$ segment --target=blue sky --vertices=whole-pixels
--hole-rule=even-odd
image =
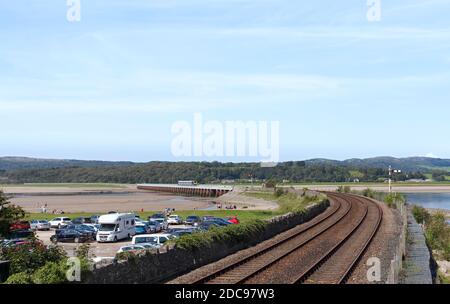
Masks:
[[[381,22],[368,22],[366,0],[331,1],[257,0],[81,0],[81,22],[68,22],[66,18],[66,0],[1,1],[0,9],[0,156],[14,155],[55,158],[149,161],[154,160],[189,160],[175,158],[171,152],[171,125],[178,120],[192,121],[194,113],[201,113],[206,120],[280,121],[280,156],[282,161],[322,157],[340,159],[386,155],[398,156],[431,155],[450,158],[449,123],[450,97],[450,2],[445,0],[399,0],[381,1]],[[242,158],[227,158],[219,160],[238,161]]]

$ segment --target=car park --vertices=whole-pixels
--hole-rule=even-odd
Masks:
[[[71,242],[80,243],[87,242],[93,240],[92,234],[88,232],[80,230],[72,229],[58,229],[53,236],[50,237],[50,241],[55,244],[59,242]]]
[[[202,221],[200,217],[195,215],[191,215],[186,218],[185,224],[194,226],[198,226]]]
[[[49,221],[51,228],[59,228],[57,229],[64,228],[62,227],[69,225],[67,224],[71,224],[71,219],[67,217],[58,217]]]
[[[181,217],[177,215],[173,214],[174,215],[170,215],[167,219],[168,224],[174,225],[178,225],[183,224],[183,221]]]
[[[147,243],[153,244],[161,246],[166,242],[174,238],[175,237],[170,234],[150,234],[146,235],[142,235],[134,236],[132,240],[132,244],[134,245],[138,244]]]
[[[32,220],[30,223],[30,229],[33,230],[46,230],[46,231],[50,230],[51,227],[49,222],[45,220]]]

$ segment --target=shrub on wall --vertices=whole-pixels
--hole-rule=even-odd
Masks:
[[[252,240],[254,236],[264,232],[267,225],[267,222],[260,220],[255,220],[253,221],[236,225],[231,225],[224,227],[216,227],[202,233],[197,233],[189,235],[185,235],[173,241],[176,248],[188,250],[198,250],[204,248],[208,248],[212,246],[212,244],[217,242],[232,246],[244,242],[248,242]]]

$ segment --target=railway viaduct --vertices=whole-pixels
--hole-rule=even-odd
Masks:
[[[223,195],[233,190],[233,186],[213,185],[194,185],[190,186],[170,184],[140,184],[136,186],[140,190],[144,190],[162,192],[184,195],[190,196],[211,197],[218,197]]]

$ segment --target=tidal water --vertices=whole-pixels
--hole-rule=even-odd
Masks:
[[[428,208],[443,209],[450,210],[450,193],[404,193],[407,199],[408,203],[419,205]]]

